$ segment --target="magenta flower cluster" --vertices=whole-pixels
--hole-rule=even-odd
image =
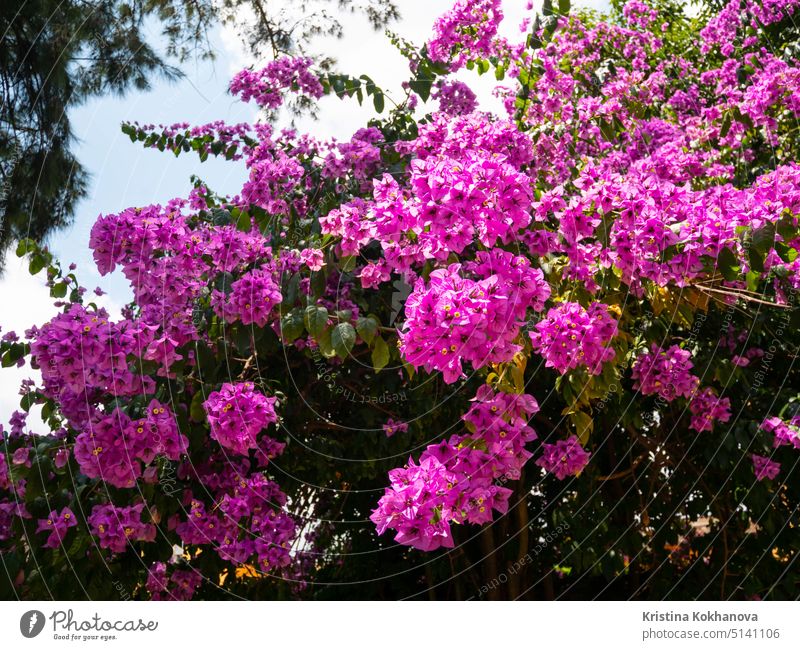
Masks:
[[[563,302],[550,309],[545,317],[537,323],[534,330],[530,334],[533,349],[545,359],[547,367],[552,367],[562,374],[579,367],[586,367],[591,374],[601,374],[603,364],[614,359],[616,353],[610,343],[617,332],[617,322],[604,303],[594,302],[586,309],[577,302]]]
[[[427,42],[428,52],[432,60],[450,64],[451,70],[456,70],[464,65],[467,61],[491,55],[495,50],[494,38],[497,33],[498,27],[503,18],[500,0],[457,0],[452,8],[437,19],[433,25],[434,36]]]
[[[765,431],[773,434],[773,445],[775,448],[786,445],[790,445],[797,449],[800,449],[800,415],[787,422],[778,417],[773,416],[764,419],[760,427]]]
[[[712,388],[703,388],[693,395],[689,404],[689,409],[692,414],[690,427],[696,431],[700,432],[712,430],[715,422],[728,422],[731,414],[730,407],[730,399],[726,397],[720,398]]]
[[[277,398],[267,397],[257,390],[251,381],[235,384],[227,383],[222,385],[219,391],[212,392],[204,402],[211,431],[211,437],[227,450],[237,455],[247,455],[251,449],[259,448],[258,435],[271,424],[277,423],[278,419],[275,409]]]
[[[751,454],[751,457],[756,480],[761,481],[765,479],[773,480],[779,474],[781,466],[778,462],[774,461],[767,457],[756,454]]]
[[[536,438],[535,432],[527,423],[529,417],[538,410],[538,405],[532,396],[496,393],[484,384],[478,391],[473,401],[473,405],[463,418],[470,433],[455,435],[438,444],[429,446],[422,454],[418,464],[411,459],[405,467],[389,472],[390,484],[370,517],[381,535],[388,529],[395,531],[395,541],[425,551],[454,546],[451,524],[469,523],[482,524],[493,520],[493,511],[506,513],[511,489],[502,486],[505,482],[518,478],[522,467],[532,455],[524,446]]]
[[[87,520],[92,533],[98,540],[100,547],[109,550],[113,553],[122,553],[128,550],[133,543],[142,541],[151,542],[155,540],[156,528],[154,524],[142,522],[142,514],[145,506],[142,502],[134,506],[124,507],[117,507],[111,504],[94,506]]]
[[[498,38],[501,0],[460,0],[436,22],[426,52],[438,77],[430,95],[439,107],[402,136],[378,121],[342,141],[325,141],[261,123],[137,127],[148,145],[180,152],[187,139],[201,156],[223,155],[244,165],[248,177],[237,196],[221,197],[199,182],[187,197],[98,217],[89,244],[101,275],[119,268],[132,287],[133,301],[114,322],[104,309],[63,300],[54,319],[26,332],[33,369],[41,369],[42,384],[23,383],[22,400],[46,405],[58,445],[48,480],[74,460],[82,481],[143,493],[162,480],[157,467],[175,463],[181,512],[163,522],[164,536],[265,574],[295,575],[299,524],[288,512],[286,495],[264,474],[269,461],[284,450],[265,430],[278,422],[275,399],[256,389],[249,360],[233,384],[203,379],[200,354],[221,355],[248,342],[242,333],[270,337],[307,307],[326,307],[325,329],[339,323],[356,323],[386,284],[402,280],[414,289],[395,317],[401,360],[452,383],[488,367],[527,359],[532,351],[560,375],[578,369],[594,387],[613,369],[623,384],[628,359],[635,389],[669,403],[684,397],[693,431],[704,432],[731,420],[731,399],[701,384],[693,369],[704,361],[700,346],[659,345],[646,321],[620,303],[620,293],[642,308],[716,300],[729,303],[754,297],[752,286],[765,287],[764,300],[789,303],[788,290],[800,289],[800,239],[793,235],[800,212],[800,164],[786,158],[797,136],[781,126],[800,119],[800,71],[794,58],[762,48],[758,30],[795,15],[798,0],[732,0],[709,21],[696,45],[709,61],[698,75],[693,61],[663,47],[667,17],[641,0],[624,3],[621,24],[575,16],[548,21],[557,29],[536,50]],[[539,410],[535,399],[499,371],[478,390],[459,433],[426,448],[416,461],[395,470],[371,518],[381,534],[391,529],[397,542],[423,550],[453,546],[453,524],[483,524],[508,509],[509,487],[532,455],[525,446],[537,437],[527,420]],[[28,472],[37,470],[38,443],[21,412],[14,412],[0,462],[0,540],[10,540],[17,519],[33,519],[25,504]],[[292,92],[316,100],[326,91],[307,57],[283,57],[259,69],[238,73],[229,88],[242,99],[274,112]],[[155,539],[159,513],[147,503],[117,508],[96,490],[88,526],[100,547],[116,554]],[[479,111],[475,94],[466,84],[440,72],[485,65],[488,58],[509,84],[495,89],[507,112],[506,119]],[[202,583],[199,573],[176,563],[155,562],[146,585],[153,599],[190,599]],[[581,474],[591,455],[576,436],[543,445],[536,464],[560,480]],[[72,509],[33,509],[47,548],[60,546],[77,524]],[[769,417],[761,425],[776,446],[800,447],[800,421]],[[756,346],[733,354],[748,338],[729,329],[722,345],[740,374],[765,355]],[[285,344],[332,365],[345,364],[316,337],[302,333]],[[762,144],[776,157],[775,168],[743,181],[740,164],[752,162]],[[781,466],[768,457],[751,455],[757,480],[776,478]],[[374,338],[376,367],[393,334],[384,322]],[[408,83],[408,100],[391,113],[399,125],[419,98]],[[627,346],[639,324],[647,349],[636,359]],[[382,428],[388,437],[409,427],[391,419]],[[360,324],[354,354],[370,342]],[[192,435],[192,459],[179,423]],[[179,388],[175,403],[162,402],[174,387]],[[76,282],[68,275],[53,293]],[[20,337],[7,332],[4,350]],[[754,242],[767,240],[763,258]]]
[[[281,301],[281,293],[272,270],[267,268],[260,268],[245,273],[232,283],[228,292],[216,290],[212,297],[212,304],[216,313],[226,321],[230,323],[238,321],[245,325],[255,325],[259,327],[264,327],[273,320],[273,310]]]
[[[311,71],[313,62],[310,58],[284,56],[270,62],[261,70],[244,70],[236,74],[232,80],[229,87],[231,93],[238,96],[245,102],[252,101],[264,108],[275,109],[282,105],[286,89],[301,93],[313,98],[322,97],[323,89],[318,76]]]
[[[577,476],[589,462],[590,455],[583,447],[577,437],[573,435],[565,440],[560,440],[553,444],[546,443],[542,444],[542,454],[534,463],[553,475],[558,479],[562,480],[569,476]]]
[[[188,440],[179,431],[175,416],[169,408],[154,399],[147,407],[144,417],[134,420],[118,409],[109,414],[96,414],[77,436],[73,453],[82,473],[91,478],[98,478],[116,487],[135,487],[137,479],[143,476],[143,465],[148,467],[159,455],[171,460],[177,460],[188,451]]]
[[[699,379],[691,373],[693,366],[691,359],[691,352],[674,345],[663,351],[657,344],[653,343],[649,351],[637,358],[632,369],[632,376],[634,380],[634,387],[645,395],[655,394],[669,403],[681,396],[691,398],[698,386]]]
[[[290,552],[291,544],[296,534],[296,525],[293,518],[281,510],[287,499],[277,485],[260,474],[247,475],[248,463],[244,460],[242,464],[228,462],[221,468],[215,469],[215,475],[203,475],[205,484],[214,494],[217,507],[209,508],[201,500],[189,500],[185,522],[177,518],[170,523],[185,544],[208,545],[223,559],[237,565],[252,563],[259,571],[266,572],[287,566],[291,562]]]
[[[488,364],[509,361],[521,348],[515,341],[528,308],[541,309],[550,291],[541,271],[532,267],[526,258],[497,250],[478,257],[478,263],[467,265],[477,279],[465,277],[464,269],[459,263],[434,271],[427,282],[420,277],[405,305],[406,319],[399,335],[401,355],[413,366],[441,372],[445,381],[451,384],[463,375],[463,362],[469,362],[475,370]]]
[[[178,569],[168,570],[167,564],[163,562],[156,562],[149,569],[145,586],[150,593],[151,600],[158,601],[170,600],[177,601],[184,601],[191,600],[195,592],[203,581],[203,577],[198,571],[187,569]]]
[[[44,546],[50,548],[58,548],[64,542],[68,529],[77,526],[77,521],[73,512],[67,506],[60,511],[52,510],[47,517],[38,521],[38,527],[36,532],[50,531]]]

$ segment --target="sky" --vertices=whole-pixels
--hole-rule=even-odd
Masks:
[[[243,162],[233,163],[210,159],[204,163],[189,155],[179,157],[134,145],[119,129],[123,121],[160,124],[183,122],[199,124],[221,119],[233,124],[258,117],[252,105],[241,104],[227,93],[227,82],[238,69],[261,62],[251,60],[232,28],[219,28],[213,36],[217,60],[192,62],[182,66],[186,78],[174,83],[154,79],[150,91],[131,92],[124,97],[100,97],[70,111],[69,115],[77,140],[74,147],[77,157],[91,174],[89,195],[79,204],[73,226],[51,236],[50,247],[64,266],[76,262],[79,281],[90,290],[98,285],[108,292],[99,302],[115,316],[131,296],[126,282],[120,273],[101,278],[95,269],[88,243],[90,228],[99,214],[116,213],[128,207],[162,203],[177,196],[186,196],[191,187],[190,177],[196,173],[218,193],[238,193],[246,176]],[[357,76],[365,73],[391,95],[400,96],[400,83],[408,77],[407,63],[382,32],[374,32],[363,17],[349,14],[341,20],[345,28],[344,39],[320,39],[313,49],[336,57],[338,70]],[[54,315],[55,309],[44,285],[44,274],[29,276],[25,265],[11,253],[5,274],[0,278],[1,331],[17,330],[20,334],[33,324],[41,325]],[[301,119],[296,127],[319,138],[333,137],[345,141],[373,115],[370,103],[360,107],[355,99],[342,101],[333,96],[320,100],[319,120]],[[402,18],[389,29],[420,46],[429,37],[434,19],[449,8],[453,0],[403,0],[400,4]],[[18,383],[25,377],[39,378],[27,367],[20,369],[0,369],[0,424],[6,424],[11,413],[19,407]],[[525,12],[525,0],[503,0],[505,19],[500,32],[517,41],[519,37],[518,25]],[[483,110],[500,108],[490,95],[495,78],[490,73],[481,79],[465,71],[462,75],[478,93]],[[607,8],[608,0],[584,0],[572,4],[601,10]],[[36,421],[28,423],[36,430]]]

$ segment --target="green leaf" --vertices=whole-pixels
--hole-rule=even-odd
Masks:
[[[770,223],[752,232],[752,247],[764,254],[768,253],[775,243],[777,226],[773,223]]]
[[[284,341],[289,344],[301,336],[305,328],[303,314],[300,309],[293,309],[290,313],[285,315],[281,320],[281,334]]]
[[[340,358],[345,359],[350,353],[355,343],[356,337],[356,331],[350,323],[340,323],[332,329],[331,338],[331,343],[336,353]]]
[[[721,249],[717,259],[717,268],[726,280],[731,281],[738,279],[740,274],[739,262],[733,251],[729,248],[726,247]]]
[[[593,430],[593,420],[586,412],[578,411],[570,414],[570,418],[576,430],[577,435],[581,444],[585,446],[588,443],[589,437]]]
[[[31,275],[35,275],[41,271],[46,265],[46,261],[43,255],[38,253],[34,253],[30,259],[28,270]]]
[[[228,225],[232,222],[232,218],[231,213],[227,210],[216,208],[212,212],[212,223],[216,226],[223,226]]]
[[[285,289],[283,292],[283,304],[290,306],[295,304],[298,297],[300,278],[300,273],[295,273],[289,278],[288,282],[285,282]]]
[[[20,401],[20,406],[24,411],[29,412],[31,407],[36,404],[40,396],[37,392],[30,392],[23,395]]]
[[[724,138],[729,132],[733,121],[731,113],[727,112],[724,116],[720,130],[719,138]]]
[[[747,289],[750,291],[756,291],[760,280],[761,273],[757,271],[754,270],[747,272],[746,277]]]
[[[332,329],[325,329],[317,339],[316,338],[320,351],[324,357],[329,358],[336,356],[336,352],[333,347],[332,342]]]
[[[68,285],[66,282],[60,281],[61,282],[56,282],[50,290],[50,296],[54,298],[63,298],[67,295]]]
[[[352,271],[355,267],[356,263],[356,256],[352,255],[350,256],[345,256],[340,259],[339,265],[340,269],[344,272],[348,272]]]
[[[382,91],[376,90],[373,96],[373,101],[374,107],[377,113],[382,113],[384,109],[385,105],[384,95]]]
[[[28,238],[23,238],[25,239],[20,240],[16,249],[16,253],[17,257],[22,257],[33,251],[37,249],[37,245],[33,240]]]
[[[328,316],[328,312],[325,307],[312,305],[305,309],[305,315],[304,319],[306,328],[316,341],[327,327]]]
[[[730,360],[722,359],[716,365],[714,373],[714,377],[717,382],[724,386],[730,384],[738,368]]]
[[[764,266],[765,256],[754,246],[750,246],[748,250],[748,257],[751,269],[759,273],[764,271]]]
[[[424,79],[419,78],[409,82],[409,86],[414,92],[418,94],[423,101],[427,101],[429,99],[433,82],[433,77]]]
[[[378,320],[372,315],[365,317],[358,317],[356,325],[356,329],[360,337],[366,342],[371,345],[374,338],[377,332],[378,326]]]
[[[30,349],[29,344],[16,342],[11,344],[3,355],[0,364],[3,367],[10,367],[16,364],[16,362],[24,356],[29,353]]]
[[[386,366],[389,360],[389,349],[387,344],[383,338],[379,336],[375,340],[371,355],[373,366],[376,371],[379,371]]]
[[[190,406],[189,414],[191,419],[196,422],[203,422],[206,418],[206,412],[203,405],[204,399],[203,390],[198,390],[193,396]]]
[[[244,232],[249,232],[252,227],[252,220],[248,212],[244,211],[240,213],[236,220],[236,226],[237,230]]]
[[[779,257],[785,262],[790,264],[790,263],[794,262],[798,255],[798,251],[795,249],[790,247],[785,244],[780,242],[776,242],[774,247]]]

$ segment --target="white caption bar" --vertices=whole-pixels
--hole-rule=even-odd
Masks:
[[[0,632],[4,648],[112,648],[116,650],[175,647],[190,647],[197,650],[242,647],[244,643],[273,648],[373,648],[407,650],[410,646],[482,648],[562,646],[575,647],[652,648],[796,648],[800,647],[800,605],[796,602],[697,603],[587,602],[440,603],[434,602],[376,603],[318,602],[293,603],[211,602],[179,603],[111,602],[0,602]]]

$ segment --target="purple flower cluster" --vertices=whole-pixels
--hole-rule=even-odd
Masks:
[[[583,447],[577,437],[573,435],[565,440],[560,440],[554,444],[545,443],[542,445],[543,453],[534,463],[557,477],[560,481],[569,476],[577,476],[588,463],[590,455]]]
[[[502,251],[495,251],[480,258],[478,263],[470,266],[480,280],[461,277],[462,267],[457,264],[433,272],[427,283],[420,277],[405,305],[406,319],[399,336],[401,355],[413,366],[442,372],[445,382],[452,383],[462,376],[465,360],[477,369],[489,364],[509,361],[521,348],[514,343],[528,308],[540,309],[549,295],[549,288],[540,270],[532,268],[528,260]]]
[[[212,509],[197,499],[190,502],[186,520],[174,522],[175,530],[185,544],[202,545],[213,545],[213,549],[221,558],[238,565],[253,561],[260,571],[265,572],[287,566],[290,561],[290,546],[296,534],[295,520],[282,510],[287,498],[275,483],[268,480],[261,474],[253,474],[246,478],[239,471],[248,467],[228,465],[213,479],[206,482],[208,489],[214,490],[216,504]]]
[[[318,78],[310,69],[314,62],[310,58],[284,56],[269,62],[265,67],[259,70],[243,70],[234,76],[229,87],[231,93],[238,96],[245,102],[253,100],[261,108],[278,109],[283,102],[285,91],[299,92],[317,100],[323,93],[323,88]]]
[[[418,465],[411,458],[405,467],[389,471],[390,485],[370,517],[381,535],[388,529],[396,530],[395,541],[424,551],[453,546],[451,523],[483,524],[492,520],[494,511],[507,512],[511,490],[502,486],[506,481],[519,478],[520,471],[531,455],[524,445],[536,438],[535,432],[527,424],[528,418],[539,409],[532,396],[496,393],[485,385],[478,390],[473,405],[463,419],[472,433],[456,435],[436,445],[429,446],[421,456]]]
[[[439,110],[443,113],[455,116],[471,113],[476,110],[478,104],[476,94],[465,83],[455,80],[449,81],[440,81],[436,86],[435,91],[431,94],[439,103]]]
[[[260,447],[256,437],[267,427],[279,420],[275,410],[276,397],[267,397],[257,390],[251,382],[234,384],[227,383],[222,385],[219,391],[212,392],[204,403],[211,431],[211,437],[227,450],[235,454],[247,455],[251,449]]]
[[[760,481],[766,479],[773,480],[779,473],[781,468],[780,463],[773,461],[767,457],[755,454],[751,454],[754,472],[757,480]]]
[[[779,447],[785,445],[790,445],[797,449],[800,449],[800,416],[793,418],[790,422],[785,421],[780,418],[773,416],[765,419],[761,424],[761,428],[765,431],[773,434],[773,447]]]
[[[281,294],[280,289],[274,278],[271,269],[265,268],[259,268],[245,273],[232,283],[227,294],[223,291],[215,290],[212,299],[212,304],[216,313],[227,322],[239,321],[245,325],[253,324],[259,327],[264,327],[273,319],[273,310],[281,301]]]
[[[179,601],[191,600],[196,590],[203,581],[203,576],[196,571],[185,569],[174,569],[168,574],[167,565],[163,562],[155,562],[148,571],[148,577],[145,585],[151,596],[151,600],[158,601],[168,600]]]
[[[495,49],[494,38],[497,33],[499,24],[503,18],[500,0],[457,0],[452,8],[438,18],[433,25],[434,35],[427,43],[429,56],[432,60],[450,64],[450,70],[456,70],[470,60],[491,55]]]
[[[47,518],[38,520],[38,527],[36,532],[49,531],[49,534],[44,546],[50,548],[58,548],[63,542],[69,528],[77,526],[77,522],[74,514],[67,506],[59,512],[55,510],[51,511]]]
[[[394,420],[390,418],[382,427],[384,432],[387,437],[391,437],[397,433],[404,433],[408,431],[408,424],[401,421],[399,422]]]
[[[109,414],[97,414],[76,437],[73,453],[82,473],[91,478],[98,478],[116,487],[133,487],[142,475],[142,462],[146,466],[153,462],[158,455],[176,461],[188,450],[188,440],[179,430],[175,417],[171,410],[154,399],[148,406],[144,417],[133,421],[126,413],[118,409]]]
[[[504,156],[475,150],[452,157],[443,154],[414,159],[410,165],[409,189],[404,189],[388,174],[374,184],[374,203],[357,200],[332,211],[321,219],[323,233],[340,236],[339,250],[345,255],[355,255],[373,239],[382,243],[385,269],[407,274],[430,258],[444,263],[452,253],[460,254],[477,241],[485,247],[493,247],[499,241],[509,243],[515,240],[518,232],[530,223],[531,192],[529,179]]]
[[[141,518],[145,505],[142,503],[127,507],[117,507],[112,504],[94,506],[88,520],[92,534],[97,538],[101,548],[109,549],[113,553],[124,553],[134,542],[141,541],[151,542],[155,540],[156,528],[152,523],[142,523]]]
[[[730,401],[728,397],[720,398],[712,388],[705,388],[696,392],[691,398],[689,405],[689,409],[692,414],[690,426],[694,430],[699,432],[712,430],[715,421],[726,422],[730,419]]]
[[[32,352],[41,371],[43,380],[43,392],[60,403],[62,412],[74,427],[79,428],[88,421],[101,395],[108,393],[122,397],[152,391],[153,379],[135,371],[128,365],[127,356],[147,347],[151,337],[146,331],[125,321],[118,324],[111,323],[105,310],[92,311],[78,304],[73,304],[68,309],[34,332]]]
[[[550,309],[545,317],[535,325],[535,329],[530,335],[533,347],[546,361],[546,366],[554,368],[561,374],[578,367],[586,367],[591,374],[600,374],[604,363],[613,359],[617,353],[609,344],[617,332],[617,320],[610,314],[606,303],[594,302],[586,309],[578,303],[564,302]]]
[[[653,343],[650,350],[636,359],[632,369],[632,376],[634,380],[634,387],[645,395],[656,394],[669,403],[680,396],[688,398],[692,397],[698,385],[699,381],[697,377],[691,374],[692,365],[690,352],[675,345],[663,351],[657,344]]]

